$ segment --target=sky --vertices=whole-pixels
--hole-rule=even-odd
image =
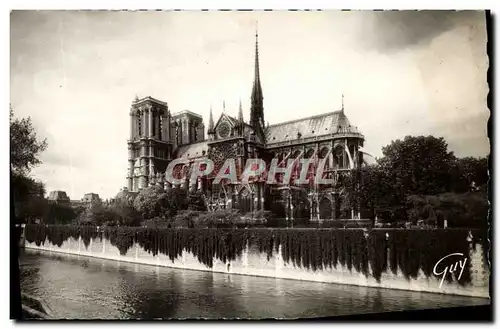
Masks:
[[[488,155],[490,146],[487,136],[488,107],[485,101],[489,90],[486,78],[488,63],[486,48],[487,36],[484,12],[425,11],[375,12],[368,11],[260,12],[208,12],[190,11],[168,12],[72,11],[13,11],[11,15],[10,68],[10,101],[16,117],[31,117],[39,137],[47,139],[48,148],[41,156],[43,163],[31,173],[46,184],[47,191],[64,190],[73,199],[81,199],[85,193],[96,192],[103,198],[114,197],[126,183],[127,165],[127,139],[129,135],[129,110],[134,97],[151,96],[168,103],[171,112],[190,110],[203,116],[206,126],[211,105],[217,121],[225,101],[227,113],[236,116],[241,98],[245,120],[249,119],[250,96],[253,80],[256,24],[259,32],[260,73],[264,98],[265,120],[272,124],[340,109],[343,95],[345,112],[351,122],[365,135],[365,150],[376,157],[382,156],[382,147],[407,135],[432,135],[445,138],[451,150],[459,157]]]

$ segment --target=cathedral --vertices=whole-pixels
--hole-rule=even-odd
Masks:
[[[133,100],[130,112],[130,136],[128,142],[128,159],[127,192],[134,195],[145,187],[157,185],[165,189],[183,188],[202,192],[207,208],[211,211],[222,209],[238,209],[243,213],[270,210],[277,216],[291,220],[305,218],[316,221],[360,218],[359,209],[347,209],[344,200],[345,193],[341,178],[351,174],[352,170],[365,164],[367,154],[362,151],[364,137],[349,121],[344,111],[343,100],[341,108],[335,111],[291,121],[268,125],[264,122],[264,99],[260,78],[258,36],[256,34],[254,79],[251,93],[250,122],[244,122],[242,106],[240,101],[238,117],[232,117],[224,111],[215,122],[211,108],[207,130],[201,116],[188,110],[172,114],[166,102],[149,97]],[[165,179],[165,172],[169,163],[178,157],[187,160],[191,165],[203,159],[212,159],[216,170],[221,168],[227,158],[236,159],[236,169],[239,176],[248,158],[265,159],[266,163],[275,157],[282,163],[303,159],[323,160],[325,164],[325,177],[333,179],[334,183],[322,187],[313,183],[300,186],[278,183],[270,184],[261,179],[248,182],[214,184],[214,175],[200,178],[194,183],[187,178],[184,183],[173,186]]]

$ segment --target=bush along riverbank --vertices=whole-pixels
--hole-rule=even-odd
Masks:
[[[106,239],[124,255],[136,243],[152,255],[164,254],[173,261],[182,255],[183,250],[190,252],[202,263],[209,267],[213,267],[213,260],[217,259],[223,262],[231,261],[242,255],[247,246],[267,255],[268,260],[276,253],[281,252],[284,262],[313,271],[341,266],[373,277],[379,281],[382,273],[389,270],[396,274],[399,270],[408,279],[417,277],[420,270],[426,277],[433,276],[433,268],[440,259],[452,253],[461,253],[469,260],[459,280],[460,270],[453,273],[455,279],[462,285],[471,282],[470,263],[470,252],[480,243],[486,262],[489,245],[486,232],[474,230],[450,229],[375,229],[371,230],[355,229],[192,229],[185,228],[157,229],[127,227],[62,226],[25,225],[25,241],[39,245],[50,243],[59,247],[70,238],[78,240],[80,236],[87,249],[92,239]],[[451,281],[454,277],[448,276],[447,280]]]

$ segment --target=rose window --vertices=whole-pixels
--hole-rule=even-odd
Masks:
[[[230,125],[226,122],[223,122],[219,125],[218,130],[218,134],[220,138],[225,138],[229,137],[231,130],[231,129]]]

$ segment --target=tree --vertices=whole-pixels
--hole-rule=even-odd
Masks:
[[[26,174],[35,166],[41,163],[39,156],[47,147],[46,139],[40,141],[38,138],[30,117],[15,120],[12,108],[10,108],[10,128],[11,170],[19,173]]]
[[[32,178],[28,176],[15,172],[13,172],[11,178],[11,182],[16,188],[14,196],[16,199],[23,200],[30,197],[44,197],[46,191],[43,183]]]
[[[452,185],[453,179],[451,173],[451,169],[455,160],[453,153],[447,150],[447,144],[443,138],[437,138],[433,136],[407,136],[402,140],[396,140],[382,149],[383,156],[379,161],[381,169],[388,178],[388,186],[392,187],[388,198],[394,207],[399,207],[399,210],[394,210],[403,221],[407,221],[406,200],[409,195],[433,195],[449,191]]]
[[[445,193],[437,195],[423,195],[425,196],[415,195],[409,196],[407,200],[407,207],[410,221],[415,224],[420,220],[423,220],[425,224],[436,225],[442,228],[446,219],[448,223],[448,227],[460,227],[486,229],[488,224],[487,218],[489,207],[487,198],[484,192],[468,192],[466,193]]]
[[[175,227],[181,227],[192,228],[197,227],[199,226],[198,222],[198,218],[203,214],[199,211],[193,210],[188,210],[190,209],[187,210],[179,211],[174,218],[173,223]]]
[[[53,203],[47,203],[46,209],[43,220],[44,224],[63,224],[61,225],[69,224],[74,221],[77,217],[76,212],[68,205]]]
[[[168,215],[170,215],[173,209],[169,206],[175,201],[171,199],[169,201],[169,196],[164,190],[159,187],[155,186],[151,186],[141,190],[135,199],[133,205],[136,210],[143,218],[143,219],[147,220],[159,217],[167,218],[172,217]]]
[[[125,199],[125,201],[121,200],[117,200],[109,206],[110,209],[115,215],[117,222],[116,224],[123,226],[138,226],[141,221],[140,215],[133,206],[129,204]]]
[[[430,225],[437,224],[441,226],[444,219],[448,219],[449,225],[470,226],[476,227],[484,224],[481,220],[486,218],[485,209],[487,202],[486,193],[467,193],[475,191],[486,191],[485,187],[488,181],[487,158],[474,158],[470,157],[458,159],[447,148],[447,144],[444,139],[431,136],[408,136],[401,140],[393,141],[383,149],[383,157],[378,161],[378,165],[367,167],[352,171],[351,176],[346,180],[347,199],[349,206],[355,207],[360,203],[361,209],[372,209],[372,214],[383,215],[384,220],[411,222],[415,224],[421,220]]]
[[[12,172],[11,177],[11,181],[12,195],[14,203],[14,209],[16,218],[21,222],[32,222],[43,217],[46,210],[47,202],[44,198],[45,190],[43,183],[35,180],[32,178],[16,172]]]
[[[87,207],[86,205],[76,205],[78,206],[74,206],[73,209],[76,215],[76,219],[82,218],[81,217],[83,212],[84,213],[86,211]]]
[[[232,227],[238,223],[242,223],[242,220],[240,219],[241,215],[238,210],[234,209],[222,209],[215,211],[202,213],[198,218],[194,219],[194,225],[197,227],[207,227],[211,228],[216,227]]]
[[[99,202],[94,202],[89,205],[78,217],[78,224],[89,224],[97,226],[101,226],[105,224],[115,224],[119,221],[118,219],[118,215],[106,206]]]
[[[30,118],[19,119],[15,119],[12,108],[10,108],[10,140],[11,156],[10,160],[11,176],[11,195],[14,208],[14,218],[21,222],[32,221],[38,220],[42,218],[47,209],[46,199],[44,201],[45,188],[43,183],[32,178],[29,175],[30,170],[35,166],[41,163],[38,157],[40,153],[46,149],[47,145],[46,140],[39,141]]]
[[[353,171],[346,181],[347,200],[350,207],[361,206],[362,211],[371,209],[370,213],[379,215],[385,212],[384,216],[396,220],[411,220],[415,221],[419,218],[438,215],[439,211],[430,210],[430,202],[435,199],[416,198],[411,196],[432,196],[450,192],[463,193],[473,190],[471,186],[473,181],[478,187],[484,187],[488,180],[486,158],[467,158],[457,159],[447,148],[447,144],[444,139],[431,136],[408,136],[401,140],[393,141],[383,149],[383,157],[378,161],[378,165],[366,167]],[[411,207],[412,214],[408,214],[407,207]],[[459,203],[448,203],[457,207]]]
[[[452,191],[459,193],[464,193],[472,190],[475,188],[485,190],[489,179],[488,170],[488,161],[486,157],[480,157],[478,158],[470,157],[456,159],[451,170],[453,182]]]
[[[171,218],[176,215],[177,211],[182,210],[186,210],[189,206],[189,202],[190,198],[187,190],[180,188],[172,188],[166,192],[168,201],[167,212],[166,211],[167,218]],[[197,197],[201,197],[199,194]],[[197,202],[201,202],[198,199]]]
[[[430,195],[441,193],[449,190],[451,182],[450,169],[455,158],[452,152],[448,152],[447,148],[447,144],[443,138],[437,138],[433,136],[407,136],[402,140],[397,140],[382,149],[383,155],[379,162],[388,177],[391,177],[391,185],[393,185],[398,195],[398,200],[403,201],[406,196],[411,194]]]
[[[343,181],[346,188],[346,206],[350,209],[358,209],[359,206],[362,217],[368,216],[370,218],[374,219],[376,215],[388,210],[392,207],[395,202],[394,197],[395,192],[390,183],[390,178],[384,170],[378,165],[372,165],[366,167],[360,168],[352,171]]]
[[[198,211],[206,211],[207,209],[204,199],[203,193],[200,191],[193,191],[195,192],[190,192],[187,197],[187,207],[189,210]]]

